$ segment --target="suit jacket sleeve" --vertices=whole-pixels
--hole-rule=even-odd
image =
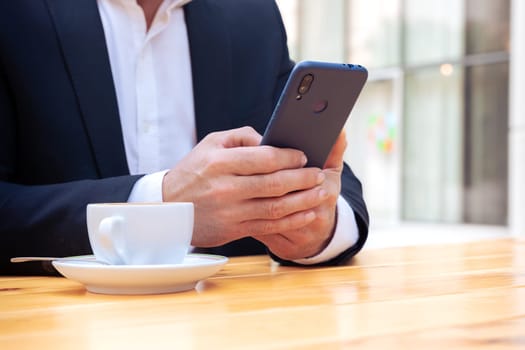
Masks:
[[[96,4],[90,0],[70,2],[22,1],[0,2],[0,274],[31,274],[54,273],[53,269],[38,263],[11,264],[10,257],[25,255],[41,255],[62,256],[91,253],[85,220],[86,204],[93,202],[125,202],[138,176],[129,176],[120,131],[118,111],[114,94],[110,69],[104,44],[104,36]]]
[[[17,119],[14,112],[15,106],[6,81],[6,76],[0,66],[0,274],[54,274],[55,270],[49,264],[35,263],[13,264],[8,260],[14,256],[61,256],[91,253],[85,221],[85,213],[87,202],[105,202],[126,201],[133,185],[138,178],[137,176],[120,176],[103,179],[79,180],[55,184],[38,185],[34,184],[19,184],[16,180],[17,158]],[[38,178],[38,174],[34,174],[34,178]]]

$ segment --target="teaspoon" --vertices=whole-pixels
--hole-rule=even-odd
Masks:
[[[87,262],[96,263],[104,265],[109,265],[109,263],[91,258],[85,257],[87,258],[77,257],[14,257],[9,260],[13,263],[16,263],[34,261],[66,261],[83,262]]]

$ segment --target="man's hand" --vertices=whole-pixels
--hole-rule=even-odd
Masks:
[[[303,257],[314,254],[321,249],[330,236],[335,220],[335,204],[340,185],[340,154],[333,151],[325,169],[305,168],[306,158],[301,151],[259,145],[262,137],[252,128],[247,127],[228,131],[213,133],[204,138],[187,156],[165,175],[163,182],[163,201],[193,201],[195,208],[195,223],[192,245],[199,247],[217,246],[247,236],[253,236],[267,244],[272,251],[283,257]]]
[[[336,204],[341,188],[341,174],[343,167],[343,156],[347,144],[344,130],[340,135],[329,156],[324,166],[323,172],[325,176],[325,181],[320,185],[319,196],[322,200],[318,206],[312,209],[315,213],[315,219],[307,225],[300,228],[281,232],[277,234],[260,236],[256,235],[255,238],[264,243],[273,253],[282,258],[288,260],[292,260],[314,256],[321,252],[329,243],[334,233],[336,222]]]

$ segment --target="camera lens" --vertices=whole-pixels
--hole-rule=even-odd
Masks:
[[[301,85],[299,89],[299,93],[301,94],[305,94],[308,90],[308,86],[305,85]]]
[[[314,78],[312,74],[307,74],[302,79],[298,89],[298,93],[302,95],[308,92],[310,88]]]

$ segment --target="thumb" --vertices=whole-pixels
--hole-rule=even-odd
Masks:
[[[346,134],[344,128],[339,135],[324,165],[324,169],[333,168],[341,168],[342,166],[344,153],[347,145]]]

